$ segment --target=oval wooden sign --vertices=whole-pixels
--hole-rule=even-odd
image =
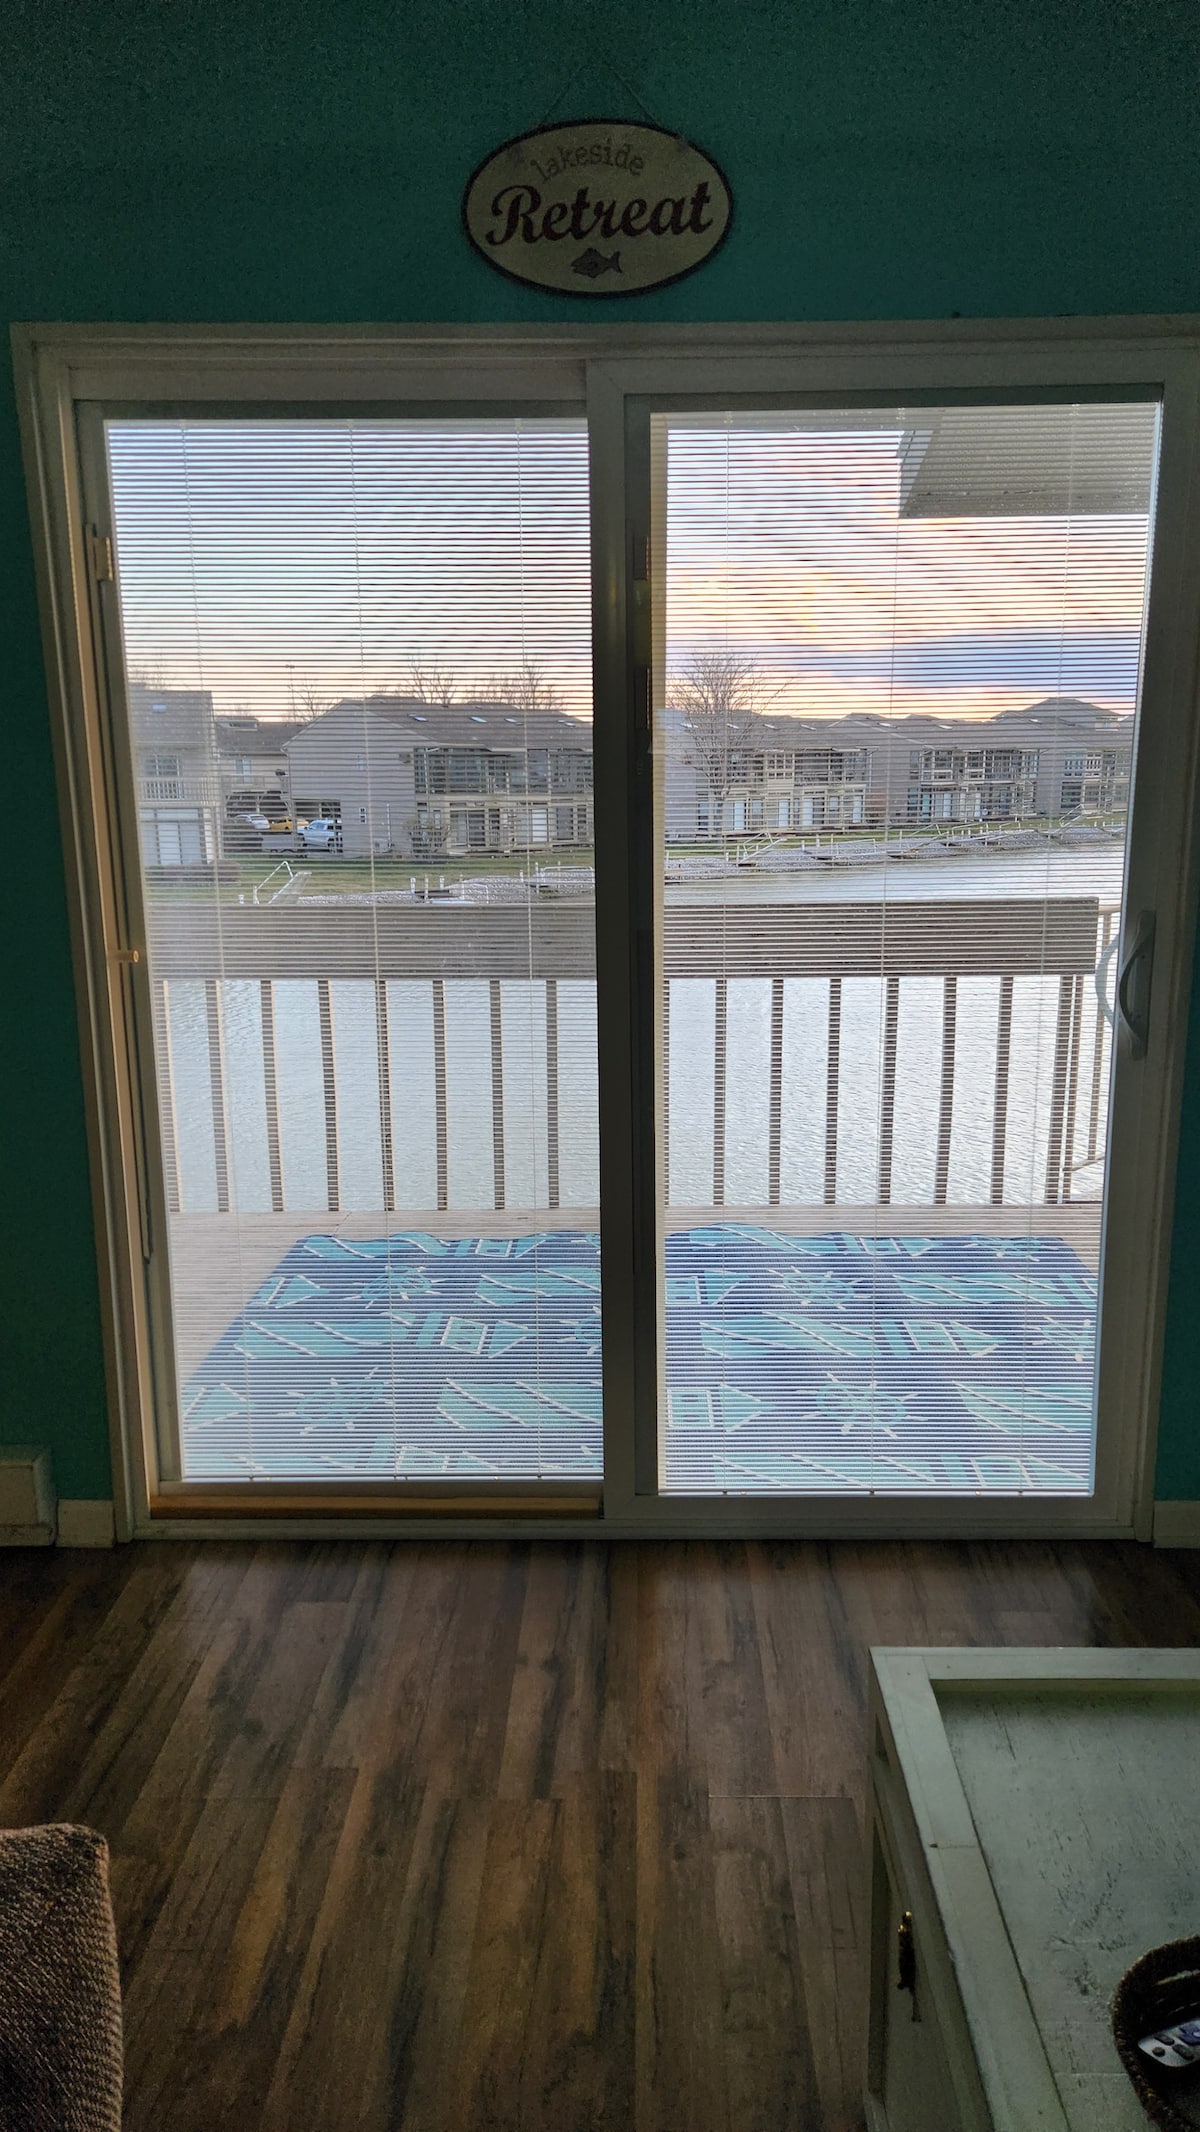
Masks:
[[[733,199],[722,171],[701,149],[681,137],[654,126],[592,119],[545,127],[508,142],[485,160],[469,179],[463,198],[463,222],[471,243],[490,265],[516,280],[565,294],[602,297],[631,294],[662,286],[694,270],[715,252],[730,229]]]

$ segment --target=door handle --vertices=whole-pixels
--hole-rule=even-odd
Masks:
[[[1107,990],[1107,975],[1109,965],[1116,955],[1121,943],[1117,934],[1102,952],[1095,968],[1093,982],[1100,1013],[1110,1026],[1116,1026],[1116,1009],[1109,1005]]]
[[[1131,1055],[1135,1058],[1144,1057],[1147,1047],[1155,933],[1155,915],[1153,911],[1142,911],[1137,918],[1132,939],[1121,966],[1117,987],[1117,1007],[1129,1037]]]

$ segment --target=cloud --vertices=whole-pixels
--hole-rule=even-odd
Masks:
[[[981,635],[973,633],[844,647],[829,643],[802,645],[787,653],[774,646],[761,648],[773,669],[801,679],[863,680],[934,692],[974,685],[1047,694],[1120,697],[1133,707],[1140,659],[1140,633],[1132,627],[1073,634],[1046,628]]]

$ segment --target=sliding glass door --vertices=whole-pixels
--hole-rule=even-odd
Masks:
[[[1127,1529],[1149,1481],[1188,978],[1200,526],[1187,471],[1200,425],[1200,348],[1071,344],[1012,328],[1003,347],[909,344],[652,345],[623,356],[575,337],[331,351],[324,341],[174,355],[64,357],[38,431],[52,498],[47,566],[77,634],[62,736],[79,869],[85,1037],[96,1062],[97,1176],[111,1264],[113,1385],[146,1474],[129,1483],[135,1519],[214,1509],[512,1512],[602,1518],[613,1531]]]
[[[1154,403],[719,408],[644,412],[637,447],[652,603],[653,809],[643,822],[655,910],[652,1051],[658,1133],[654,1177],[661,1335],[653,1478],[663,1497],[1089,1497],[1094,1490],[1118,959],[1139,722],[1158,420]],[[1142,974],[1127,935],[1122,997],[1131,1022]]]
[[[131,974],[145,1007],[155,1176],[165,1234],[156,1240],[164,1388],[157,1450],[162,1478],[187,1483],[597,1485],[602,1467],[587,443],[583,420],[555,415],[263,417],[110,418],[103,434],[120,622],[116,752],[124,766],[125,848],[146,958]]]

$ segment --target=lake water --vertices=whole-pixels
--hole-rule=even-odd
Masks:
[[[964,897],[1058,896],[1095,895],[1105,904],[1119,901],[1124,868],[1124,847],[1116,841],[1076,850],[1050,846],[1037,850],[895,861],[859,866],[836,864],[795,874],[739,872],[733,877],[670,885],[666,892],[668,903],[732,900],[743,902],[909,901]]]
[[[750,874],[668,887],[669,905],[705,906],[1087,895],[1117,905],[1125,854],[1116,846],[900,861],[795,874]],[[485,980],[445,981],[445,1066],[448,1196],[451,1210],[491,1209],[496,1203],[490,996]],[[286,1209],[315,1217],[328,1212],[325,1091],[316,981],[280,978],[273,987],[282,1169]],[[387,982],[391,1115],[397,1212],[417,1215],[437,1207],[433,998],[429,982]],[[374,985],[335,977],[331,982],[340,1206],[382,1213],[384,1203]],[[785,983],[780,1193],[784,1205],[821,1205],[825,1189],[828,981],[796,978]],[[944,985],[939,977],[912,977],[900,984],[892,1185],[894,1204],[933,1204],[942,1060]],[[711,979],[673,980],[670,1049],[670,1203],[705,1208],[713,1199],[715,987]],[[504,1204],[530,1210],[548,1205],[545,988],[508,980],[502,987]],[[1015,979],[1004,1185],[1006,1203],[1037,1204],[1044,1200],[1059,992],[1058,978]],[[725,1204],[766,1206],[771,986],[767,979],[731,979],[728,990]],[[843,979],[838,1114],[837,1200],[848,1205],[873,1202],[878,1180],[885,984],[876,977]],[[949,1185],[951,1203],[982,1204],[990,1199],[1000,978],[959,978]],[[260,985],[231,979],[221,985],[228,1162],[235,1210],[271,1210]],[[182,1211],[216,1211],[217,1173],[206,1006],[201,982],[173,982],[168,1003],[169,1067]],[[558,998],[559,1204],[594,1209],[598,1198],[595,993],[591,983],[559,981]],[[1092,1119],[1106,1117],[1109,1038],[1091,985],[1084,986],[1074,1144],[1074,1197],[1099,1197],[1101,1163],[1086,1163]]]

